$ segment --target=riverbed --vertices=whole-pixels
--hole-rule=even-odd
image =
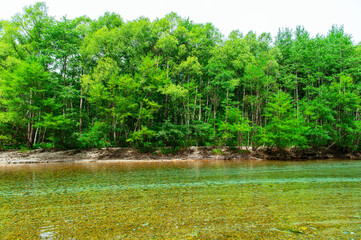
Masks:
[[[361,161],[339,160],[328,160],[287,162],[281,161],[203,161],[158,162],[73,163],[24,165],[0,165],[0,239],[201,239],[361,239]]]

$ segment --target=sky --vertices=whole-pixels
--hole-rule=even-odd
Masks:
[[[221,31],[223,35],[227,36],[233,30],[240,30],[240,32],[246,33],[252,30],[258,34],[264,32],[268,32],[275,36],[280,28],[288,27],[293,29],[299,25],[304,26],[307,31],[313,36],[317,34],[326,35],[333,25],[343,25],[346,33],[352,35],[354,43],[361,43],[361,0],[237,0],[125,0],[102,0],[98,1],[84,0],[43,0],[49,8],[48,13],[58,19],[65,16],[70,19],[84,15],[89,17],[95,19],[104,14],[106,11],[120,14],[124,20],[133,20],[142,16],[150,18],[152,20],[163,17],[170,12],[175,12],[182,17],[189,18],[196,23],[205,23],[210,22]],[[37,0],[0,0],[1,5],[0,12],[0,19],[8,20],[17,13],[21,13],[24,7],[35,3]]]

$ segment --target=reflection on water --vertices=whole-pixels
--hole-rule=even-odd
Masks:
[[[339,238],[344,239],[359,239],[361,231],[361,161],[270,162],[262,161],[185,161],[181,162],[129,162],[105,163],[24,165],[18,166],[10,165],[0,166],[0,238],[43,239],[128,238],[181,238],[260,238],[275,239],[284,238],[307,239]]]

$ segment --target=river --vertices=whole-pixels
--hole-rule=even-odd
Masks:
[[[202,239],[361,239],[361,161],[336,160],[316,161],[283,162],[279,161],[209,161],[97,163],[10,165],[0,166],[0,239]]]

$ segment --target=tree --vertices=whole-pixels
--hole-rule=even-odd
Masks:
[[[242,146],[245,144],[243,144],[246,139],[248,133],[251,129],[248,119],[247,119],[243,117],[240,109],[236,107],[229,107],[227,113],[227,121],[221,121],[219,124],[218,131],[220,135],[220,137],[221,145],[236,146]]]
[[[307,140],[304,135],[305,130],[308,130],[304,126],[302,119],[296,117],[293,109],[291,96],[286,93],[282,91],[279,91],[270,97],[266,110],[266,116],[268,119],[268,125],[266,125],[264,134],[263,141],[266,146],[271,147],[275,146],[280,149],[292,146],[303,147],[307,146]]]
[[[53,87],[48,74],[38,62],[32,61],[27,62],[8,57],[7,63],[8,69],[2,71],[0,76],[1,98],[1,105],[4,109],[1,115],[1,121],[9,123],[18,126],[17,130],[15,134],[22,130],[26,133],[23,139],[26,139],[27,146],[31,147],[39,140],[41,133],[45,134],[46,128],[43,124],[43,113],[48,111],[47,107],[54,108],[54,106],[51,101],[51,94]]]

